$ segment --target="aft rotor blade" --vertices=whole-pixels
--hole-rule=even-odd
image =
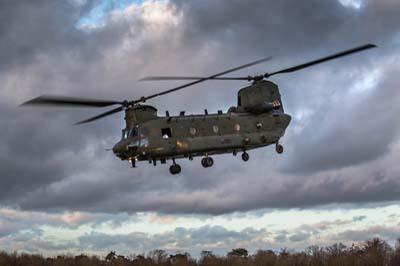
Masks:
[[[355,53],[363,51],[369,49],[377,47],[376,45],[372,44],[368,44],[361,46],[341,52],[322,58],[315,60],[302,64],[292,67],[281,70],[274,72],[265,74],[264,77],[268,78],[270,76],[282,73],[289,73],[303,69],[311,66],[325,62],[331,60],[345,56]]]
[[[102,118],[113,114],[118,112],[122,111],[124,107],[122,106],[116,108],[111,110],[98,115],[87,119],[76,123],[74,124],[77,125],[82,124],[94,121]]]
[[[150,76],[141,79],[138,81],[153,81],[172,80],[197,80],[204,79],[207,77],[203,77],[185,76]],[[250,78],[248,77],[216,77],[212,78],[208,78],[211,80],[247,80]]]
[[[153,98],[173,92],[193,85],[224,75],[238,70],[258,64],[262,63],[271,59],[271,57],[267,57],[256,61],[251,62],[247,64],[243,65],[212,75],[208,77],[202,78],[198,80],[179,86],[162,92],[145,97],[142,97],[141,99],[134,101],[134,103],[143,102],[149,99]]]
[[[104,100],[85,98],[69,97],[65,96],[47,95],[43,95],[38,97],[21,104],[21,106],[32,105],[58,106],[75,107],[103,107],[110,106],[116,104],[123,104],[123,102],[117,101]]]

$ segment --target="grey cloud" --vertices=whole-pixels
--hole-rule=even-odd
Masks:
[[[346,239],[352,241],[366,241],[364,240],[368,238],[370,239],[373,237],[378,237],[382,239],[386,239],[391,242],[395,242],[400,234],[400,228],[396,227],[392,227],[381,225],[377,226],[371,226],[364,229],[356,230],[348,230],[340,233],[333,239]]]
[[[55,2],[53,1],[42,1],[38,2],[24,1],[2,1],[0,10],[1,14],[0,32],[2,37],[1,50],[1,70],[5,70],[9,67],[33,63],[35,57],[43,53],[53,52],[57,52],[57,48],[75,45],[79,46],[79,42],[82,41],[83,34],[72,28],[77,18],[77,11],[68,2],[64,1]]]
[[[37,253],[42,253],[43,251],[52,252],[59,252],[68,250],[72,250],[76,245],[73,241],[62,241],[62,243],[56,243],[51,240],[43,238],[43,231],[35,229],[33,230],[29,230],[22,232],[18,232],[14,234],[0,239],[0,247],[4,250],[10,249],[11,243],[14,250],[23,250],[24,252]],[[79,252],[76,250],[77,254]]]
[[[305,233],[297,233],[295,234],[290,236],[289,239],[290,241],[297,242],[305,241],[309,239],[310,235],[311,234]]]
[[[0,237],[0,247],[3,248],[11,245],[21,251],[36,252],[51,254],[61,250],[74,253],[81,253],[84,249],[86,253],[105,254],[111,250],[117,250],[119,254],[125,254],[125,255],[142,253],[157,249],[163,249],[170,253],[190,251],[193,255],[197,256],[204,249],[208,249],[212,248],[217,254],[225,254],[233,247],[241,247],[246,246],[250,251],[254,251],[262,245],[268,245],[269,241],[257,240],[268,235],[264,229],[258,230],[249,228],[239,231],[232,231],[220,226],[210,226],[206,225],[198,228],[177,228],[174,230],[152,235],[147,233],[135,232],[124,234],[110,234],[93,231],[82,235],[75,240],[64,241],[60,242],[57,238],[45,236],[43,231],[39,229],[20,230],[6,236]]]
[[[83,217],[76,226],[89,226],[90,230],[73,240],[59,241],[63,238],[45,236],[45,232],[40,228],[39,224],[56,228],[67,225],[59,218],[63,216],[45,214],[8,211],[3,211],[0,216],[3,221],[4,217],[19,226],[10,234],[0,235],[0,248],[12,246],[22,251],[37,252],[48,254],[61,251],[78,254],[84,250],[89,254],[99,254],[104,255],[111,250],[116,250],[120,254],[128,255],[146,252],[157,249],[163,249],[170,253],[183,252],[189,252],[196,257],[203,250],[212,250],[216,253],[223,255],[233,248],[244,247],[252,253],[259,249],[267,249],[278,250],[284,246],[303,251],[308,245],[322,245],[326,246],[340,241],[347,245],[375,237],[379,237],[394,243],[399,233],[399,227],[395,225],[368,226],[360,229],[351,229],[355,223],[354,219],[344,220],[323,221],[318,223],[304,224],[297,227],[284,230],[246,228],[242,230],[231,230],[222,226],[215,226],[205,225],[195,228],[187,228],[179,227],[165,232],[153,234],[136,231],[124,234],[100,232],[101,228],[96,228],[96,224],[100,221],[106,222],[114,218],[122,220],[128,218],[123,216],[118,217],[114,215],[85,213],[88,217]],[[31,218],[33,223],[28,223]],[[92,221],[96,221],[93,227]]]
[[[366,219],[368,217],[364,215],[360,215],[362,216],[357,216],[353,217],[353,221],[362,221]]]
[[[305,4],[298,4],[291,1],[268,1],[252,1],[248,2],[236,1],[194,1],[190,2],[182,1],[175,1],[185,12],[186,23],[185,28],[188,42],[203,41],[201,42],[213,41],[222,42],[227,49],[237,49],[239,44],[239,55],[259,51],[279,53],[283,51],[286,53],[296,47],[297,51],[307,49],[311,46],[315,46],[315,41],[324,42],[330,39],[330,34],[339,29],[341,25],[352,13],[335,1],[309,1]],[[320,10],[316,15],[314,10]]]
[[[350,101],[345,98],[341,101],[331,100],[327,99],[324,109],[317,110],[315,114],[310,118],[311,126],[304,129],[298,137],[301,141],[294,143],[294,151],[292,159],[287,165],[287,168],[295,172],[304,171],[311,171],[333,169],[367,162],[375,159],[389,152],[391,146],[398,136],[399,131],[398,124],[394,122],[400,109],[398,108],[400,100],[397,90],[397,77],[400,71],[396,66],[391,64],[383,68],[386,73],[387,77],[376,85],[373,90],[367,97],[359,95],[353,97],[349,96]],[[337,92],[339,94],[346,95],[346,93]],[[314,136],[308,139],[307,136]],[[336,99],[335,95],[331,98]],[[343,102],[349,102],[348,105]],[[327,108],[333,108],[328,111]],[[333,101],[337,103],[329,103]],[[318,125],[318,129],[314,128]]]
[[[0,208],[0,237],[6,237],[13,236],[21,232],[30,231],[37,233],[43,231],[40,227],[45,226],[66,229],[76,229],[82,226],[89,226],[95,229],[105,225],[115,228],[121,227],[125,223],[137,222],[140,219],[135,215],[121,213],[117,215],[104,213],[72,212],[55,212],[51,213],[37,212],[30,212],[6,208]]]
[[[287,231],[283,231],[281,232],[274,237],[274,239],[276,242],[280,242],[281,243],[283,242],[287,242],[288,238],[287,233]]]
[[[342,6],[338,1],[324,1],[310,0],[300,3],[288,0],[282,1],[263,1],[253,0],[249,2],[235,1],[182,1],[178,0],[174,1],[183,11],[185,15],[185,32],[188,37],[185,42],[201,44],[214,41],[224,46],[224,52],[228,51],[236,56],[253,55],[262,52],[267,53],[272,51],[274,56],[298,56],[302,54],[309,54],[347,43],[354,43],[378,41],[384,43],[392,38],[392,34],[398,32],[399,17],[395,14],[400,5],[391,0],[379,1],[365,1],[359,10]]]
[[[131,253],[147,251],[158,249],[163,249],[170,252],[195,250],[195,256],[202,250],[212,246],[215,251],[219,253],[224,253],[230,250],[232,246],[239,244],[252,244],[254,238],[262,236],[266,234],[265,230],[245,229],[241,231],[232,231],[220,226],[206,226],[188,229],[186,228],[177,228],[173,231],[152,235],[141,233],[133,233],[121,235],[119,234],[113,235],[95,232],[81,236],[78,241],[80,245],[87,247],[94,250],[107,252],[110,248],[116,248],[124,253]]]

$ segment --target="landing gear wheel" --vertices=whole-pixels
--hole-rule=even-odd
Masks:
[[[246,162],[247,161],[249,160],[249,154],[247,152],[243,152],[242,155],[242,160]]]
[[[282,145],[280,144],[276,144],[276,151],[278,154],[282,154],[284,149]]]
[[[214,163],[213,159],[210,157],[206,157],[207,166],[210,167],[212,167]]]
[[[210,157],[204,157],[201,161],[202,166],[205,168],[213,166],[214,162],[212,158]]]
[[[201,163],[204,168],[207,168],[208,166],[206,161],[206,157],[204,157],[203,159],[202,157]]]
[[[181,168],[179,164],[174,164],[170,166],[169,170],[172,175],[179,174],[181,172]]]

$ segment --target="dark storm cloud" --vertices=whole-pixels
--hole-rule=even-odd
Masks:
[[[261,52],[278,54],[283,51],[287,53],[296,53],[315,47],[317,42],[325,42],[331,38],[330,34],[338,30],[347,17],[351,15],[351,10],[347,9],[335,1],[320,1],[314,0],[303,3],[291,1],[260,1],[256,0],[248,1],[238,1],[175,1],[184,11],[187,18],[185,28],[188,42],[196,42],[213,41],[222,42],[226,49],[233,49],[244,54]]]
[[[334,101],[335,94],[331,99],[327,99],[323,107],[310,117],[310,121],[314,121],[319,128],[311,127],[305,128],[298,137],[302,138],[301,142],[294,143],[295,152],[290,162],[286,167],[294,172],[304,171],[311,172],[349,166],[374,160],[389,152],[399,133],[399,125],[395,122],[400,111],[399,105],[400,101],[400,96],[398,92],[398,77],[400,73],[400,69],[396,69],[396,65],[390,64],[383,66],[384,78],[375,85],[372,92],[366,92],[362,95],[358,94],[344,98],[340,101]],[[346,95],[342,91],[336,94]],[[309,139],[305,136],[314,136]]]
[[[118,40],[118,35],[122,33],[116,28],[101,32],[94,32],[90,37],[84,32],[77,29],[76,25],[80,17],[86,14],[95,5],[100,1],[87,1],[82,5],[75,5],[70,1],[53,1],[49,0],[39,1],[17,1],[5,0],[0,3],[0,35],[2,39],[0,46],[0,71],[4,71],[14,67],[29,65],[35,63],[39,56],[44,55],[56,56],[61,53],[69,53],[69,56],[76,56],[82,63],[86,60],[95,60],[100,57],[104,48],[112,42]],[[62,65],[63,61],[58,63]]]
[[[43,188],[43,185],[50,184],[57,181],[61,181],[72,176],[79,176],[81,172],[86,172],[90,167],[90,158],[88,155],[89,144],[91,150],[103,156],[109,155],[104,148],[109,148],[111,144],[101,143],[90,143],[90,133],[82,127],[79,131],[76,127],[71,126],[72,121],[61,114],[39,112],[36,114],[30,114],[26,110],[22,111],[14,111],[15,107],[7,108],[0,107],[1,113],[4,117],[1,123],[5,126],[0,131],[0,137],[7,142],[2,143],[0,158],[0,198],[3,203],[14,205],[15,201],[28,194],[36,189]],[[68,125],[69,130],[67,133],[64,125]],[[107,138],[105,132],[100,136]],[[37,200],[42,197],[38,194]]]
[[[104,140],[110,132],[104,131],[104,125],[95,125],[92,129],[72,127],[72,123],[83,117],[69,118],[61,112],[56,112],[37,110],[33,112],[27,108],[17,110],[17,105],[38,93],[69,93],[61,89],[81,90],[83,88],[69,82],[77,82],[80,86],[85,76],[85,68],[102,58],[101,53],[111,41],[117,40],[118,32],[110,29],[106,32],[93,32],[90,37],[84,32],[77,29],[75,25],[79,18],[78,14],[83,14],[89,5],[94,5],[93,0],[84,6],[74,6],[66,1],[43,1],[36,3],[29,1],[2,1],[0,9],[2,21],[0,31],[2,38],[0,55],[1,59],[0,76],[3,86],[1,90],[1,125],[0,136],[2,140],[0,159],[0,197],[3,204],[15,205],[15,200],[33,190],[87,171],[90,158],[83,159],[87,152],[89,141],[91,150],[103,156],[107,155],[105,149],[113,146]],[[99,43],[95,47],[92,43]],[[114,141],[119,137],[112,137]],[[78,158],[77,154],[83,155]],[[98,136],[98,141],[94,140]]]
[[[399,151],[391,146],[398,138],[398,127],[395,123],[400,104],[399,94],[396,88],[400,71],[395,57],[400,8],[397,1],[365,1],[360,9],[348,8],[335,1],[173,1],[164,5],[158,15],[168,17],[153,25],[141,10],[127,18],[120,14],[106,17],[105,26],[93,29],[80,30],[75,27],[80,15],[88,12],[89,6],[76,6],[61,1],[37,4],[10,1],[2,3],[0,35],[5,37],[0,54],[2,60],[0,79],[4,85],[1,95],[0,199],[2,204],[17,205],[24,209],[59,210],[80,210],[114,212],[157,211],[167,213],[207,213],[216,214],[270,207],[302,207],[333,203],[360,203],[400,199],[399,170],[392,166]],[[118,137],[122,126],[122,114],[83,127],[70,127],[72,123],[98,111],[69,110],[15,109],[19,103],[39,94],[51,93],[119,99],[126,97],[136,98],[175,85],[164,83],[145,84],[136,82],[139,77],[154,74],[208,74],[272,54],[275,60],[240,73],[255,73],[274,70],[366,42],[378,42],[379,49],[300,72],[275,78],[281,87],[286,110],[294,116],[284,140],[287,153],[277,157],[270,148],[252,152],[252,159],[247,165],[230,156],[218,156],[214,169],[201,169],[198,159],[191,164],[182,161],[183,173],[179,176],[169,176],[167,166],[153,168],[144,163],[134,170],[103,150],[111,147]],[[152,101],[162,111],[169,109],[173,114],[185,108],[189,113],[208,108],[216,110],[233,104],[238,83],[209,83]],[[377,82],[367,92],[350,93],[355,83],[369,75],[368,69],[378,69]],[[31,23],[22,24],[25,19]]]
[[[398,32],[397,26],[400,22],[397,12],[400,3],[391,0],[377,1],[363,1],[360,9],[349,8],[334,0],[328,1],[309,0],[301,2],[288,0],[280,1],[264,1],[260,0],[242,1],[238,0],[232,1],[174,1],[183,11],[185,15],[185,40],[192,45],[215,41],[236,56],[248,55],[255,56],[270,54],[280,60],[285,56],[295,56],[300,59],[308,54],[327,51],[336,47],[343,48],[347,45],[357,44],[365,42],[376,42],[384,44],[393,37],[394,33]],[[270,62],[269,65],[276,63]]]
[[[1,51],[0,55],[1,65],[1,71],[11,67],[33,63],[34,59],[42,53],[49,53],[58,52],[60,48],[72,46],[79,46],[83,40],[83,33],[72,28],[78,17],[78,13],[76,9],[66,1],[16,1],[6,0],[1,2],[0,7],[0,33],[2,40],[0,47]]]

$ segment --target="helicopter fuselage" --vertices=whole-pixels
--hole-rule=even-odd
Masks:
[[[284,134],[286,129],[290,122],[291,118],[288,114],[277,112],[264,113],[257,115],[249,113],[239,113],[229,112],[225,113],[179,116],[159,117],[145,122],[129,130],[127,129],[123,130],[123,137],[113,148],[114,153],[123,160],[133,160],[137,161],[148,160],[150,161],[159,160],[164,163],[167,159],[187,157],[192,158],[196,156],[205,156],[209,155],[244,151],[277,143]]]
[[[238,99],[237,106],[231,108],[225,113],[219,111],[215,114],[208,114],[206,109],[204,114],[186,115],[182,111],[179,116],[169,116],[168,112],[162,117],[157,115],[157,109],[148,105],[137,105],[128,107],[125,111],[126,127],[123,132],[121,141],[114,146],[113,151],[120,159],[131,161],[133,167],[137,161],[147,160],[155,165],[157,161],[164,163],[169,159],[173,159],[173,165],[170,173],[180,173],[180,166],[175,163],[175,159],[186,157],[190,159],[196,156],[204,156],[201,164],[205,167],[211,167],[214,161],[209,155],[242,152],[242,159],[247,161],[249,157],[246,151],[276,143],[278,153],[283,152],[283,147],[277,143],[284,134],[292,118],[284,112],[278,86],[272,82],[264,80],[256,82],[238,91]]]

